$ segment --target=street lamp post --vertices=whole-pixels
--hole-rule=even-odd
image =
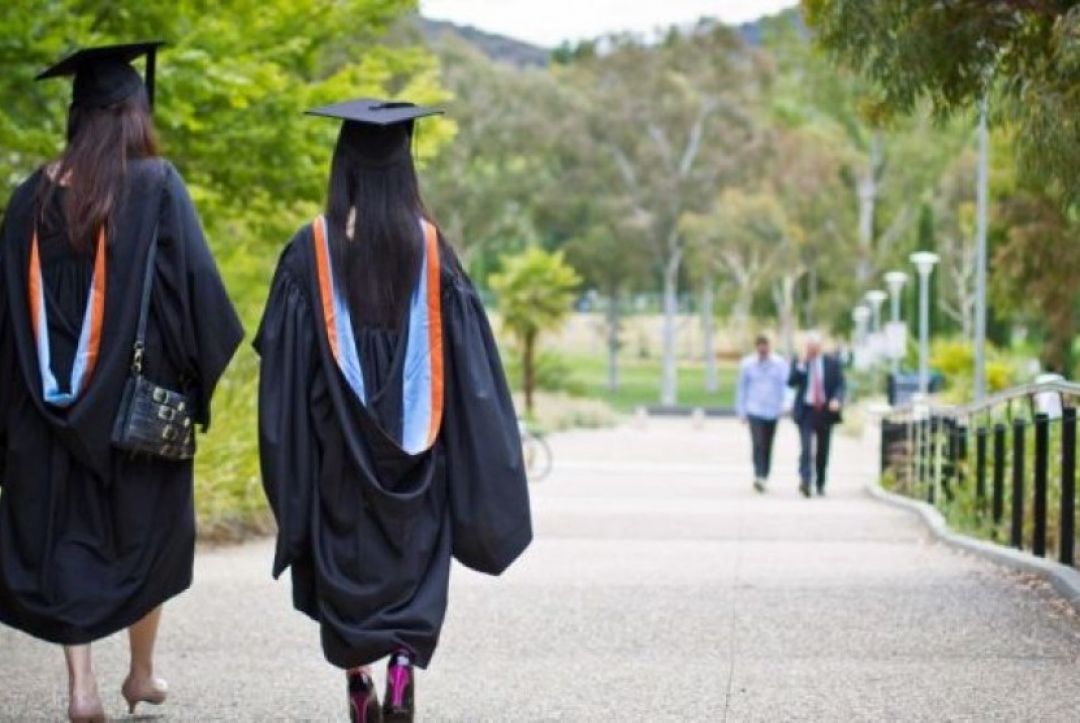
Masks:
[[[887,293],[879,289],[874,289],[866,293],[865,298],[872,312],[871,332],[868,339],[868,348],[872,364],[876,367],[887,353],[883,339],[883,328],[881,311],[883,303],[888,297]]]
[[[873,323],[872,326],[872,331],[877,332],[881,331],[882,327],[881,312],[882,305],[888,299],[888,294],[884,291],[875,289],[866,293],[866,299],[871,306]]]
[[[901,300],[901,295],[903,288],[906,284],[908,276],[905,272],[899,271],[891,271],[884,274],[884,279],[888,288],[891,299],[891,322],[900,322]]]
[[[868,323],[871,318],[871,312],[864,304],[859,304],[852,310],[852,319],[855,324],[856,334],[856,340],[860,343],[864,341],[867,330]]]
[[[871,311],[863,304],[859,304],[852,310],[852,319],[854,323],[854,329],[855,347],[854,351],[855,357],[856,367],[862,369],[867,359],[867,327],[871,317]]]
[[[905,272],[896,270],[887,272],[884,276],[884,279],[888,288],[891,299],[891,322],[894,324],[900,324],[901,306],[901,296],[903,288],[906,284],[908,276]],[[892,354],[892,370],[894,373],[899,370],[900,360],[903,354],[898,350],[896,354]]]
[[[919,364],[919,393],[924,396],[928,394],[929,387],[929,283],[931,274],[939,259],[938,255],[931,252],[922,251],[911,254],[909,259],[916,267],[920,281],[919,312],[919,333],[920,337]]]

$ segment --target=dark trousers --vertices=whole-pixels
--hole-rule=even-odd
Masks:
[[[799,473],[801,482],[808,487],[814,480],[818,489],[825,488],[833,422],[832,414],[824,410],[806,409],[798,423],[801,448],[799,463]]]
[[[752,439],[753,459],[755,478],[767,479],[770,473],[773,443],[777,426],[777,420],[752,416],[748,416],[748,423]]]

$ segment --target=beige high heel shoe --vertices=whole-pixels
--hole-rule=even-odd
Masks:
[[[156,706],[162,705],[166,701],[168,693],[168,687],[167,682],[159,678],[151,678],[142,682],[137,687],[130,677],[125,680],[121,692],[129,708],[129,714],[134,714],[136,707],[139,703],[145,703]]]
[[[105,723],[106,719],[100,698],[96,694],[92,696],[77,697],[72,696],[69,702],[68,718],[71,723]]]

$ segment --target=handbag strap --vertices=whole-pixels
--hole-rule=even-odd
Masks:
[[[156,215],[145,267],[140,302],[140,309],[135,341],[133,345],[132,370],[136,375],[141,375],[146,345],[146,335],[147,323],[156,267],[156,259],[158,243],[158,232],[160,220],[160,208],[158,214]],[[164,168],[162,174],[162,191],[164,188]]]

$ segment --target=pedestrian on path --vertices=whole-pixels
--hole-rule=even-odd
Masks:
[[[812,331],[805,339],[805,354],[792,364],[789,385],[795,389],[794,419],[800,433],[800,456],[799,461],[800,493],[809,498],[811,489],[814,485],[819,496],[825,495],[830,447],[833,426],[843,420],[841,414],[846,388],[842,365],[836,356],[823,354],[821,335]]]
[[[411,150],[415,120],[439,112],[407,103],[358,100],[310,111],[343,121],[332,163],[326,212],[299,230],[282,254],[255,346],[260,354],[259,429],[264,488],[279,525],[274,577],[291,567],[294,606],[320,624],[325,658],[346,671],[350,711],[354,721],[413,720],[416,666],[426,669],[435,650],[446,611],[451,557],[478,571],[499,575],[524,551],[533,536],[517,419],[488,320],[476,291],[422,204]],[[368,666],[389,656],[385,705],[379,705]]]
[[[736,406],[737,416],[748,425],[751,437],[754,474],[753,488],[759,492],[765,492],[770,473],[773,444],[778,421],[784,410],[784,401],[789,375],[789,365],[785,359],[772,351],[769,339],[761,334],[755,341],[755,352],[747,356],[741,361],[736,392]]]
[[[151,115],[153,64],[148,58],[145,82],[129,62],[143,55],[154,55],[159,42],[85,49],[56,64],[39,78],[75,75],[66,146],[58,158],[39,169],[17,188],[7,206],[0,238],[0,367],[5,373],[0,392],[0,622],[64,647],[69,677],[69,719],[98,722],[105,718],[91,657],[91,643],[128,628],[131,665],[121,691],[132,712],[140,702],[162,704],[167,685],[154,675],[154,649],[163,603],[187,589],[192,582],[196,527],[193,492],[194,427],[209,425],[211,393],[242,338],[242,330],[220,278],[187,190],[177,171],[158,155]]]

